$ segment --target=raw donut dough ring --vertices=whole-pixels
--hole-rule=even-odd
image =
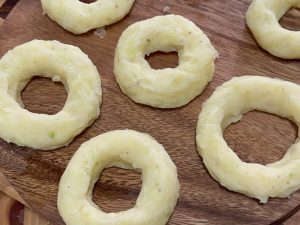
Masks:
[[[287,59],[300,59],[300,31],[293,31],[283,28],[278,22],[283,15],[292,7],[300,8],[300,0],[254,0],[251,4],[247,12],[246,17],[247,24],[260,46],[267,51],[273,55],[279,57]]]
[[[69,45],[63,44],[57,41],[47,41],[35,40],[16,47],[4,55],[0,62],[0,137],[8,142],[12,142],[20,146],[25,146],[36,149],[43,150],[49,150],[58,148],[68,144],[74,137],[80,133],[94,121],[99,116],[101,99],[102,94],[100,78],[96,68],[86,54],[85,54],[77,47]],[[20,95],[22,90],[35,74],[50,78],[54,81],[61,81],[68,92],[68,97],[62,110],[55,115],[51,115],[32,113],[24,109]]]
[[[175,15],[168,15],[166,16],[159,16],[133,24],[124,31],[117,46],[114,65],[114,70],[117,82],[124,93],[135,102],[161,108],[174,108],[183,106],[192,100],[201,93],[209,81],[212,79],[214,71],[214,61],[218,55],[216,51],[205,34],[192,22],[181,16]],[[145,59],[145,55],[159,50],[166,52],[177,51],[179,56],[179,64],[177,68],[169,68],[157,70],[152,69]]]
[[[77,152],[73,156],[64,173],[59,184],[58,201],[58,207],[60,214],[67,225],[81,225],[85,224],[94,225],[121,225],[125,224],[138,225],[162,225],[166,224],[175,207],[179,193],[179,185],[176,167],[163,147],[149,135],[130,130],[119,130],[106,133],[98,136],[81,145]],[[114,213],[105,213],[96,205],[92,202],[92,191],[103,169],[115,165],[118,167],[127,168],[141,171],[143,181],[141,191],[134,207],[126,211]]]
[[[80,34],[85,33],[89,30],[106,26],[114,23],[120,20],[128,14],[135,0],[99,0],[90,4],[81,2],[78,0],[41,0],[42,5],[45,15],[46,13],[49,17],[67,30],[75,34]]]
[[[219,87],[205,103],[199,117],[197,128],[197,138],[198,151],[202,158],[211,176],[221,184],[230,190],[244,194],[250,197],[259,199],[261,203],[266,203],[269,197],[278,197],[282,198],[287,197],[296,191],[300,189],[300,173],[298,172],[300,167],[300,144],[299,139],[291,146],[283,158],[277,162],[265,166],[254,163],[246,163],[241,160],[226,143],[223,137],[223,131],[229,125],[240,120],[244,114],[252,110],[257,110],[275,114],[293,121],[300,127],[300,86],[296,84],[286,81],[264,77],[254,76],[246,76],[233,79]]]

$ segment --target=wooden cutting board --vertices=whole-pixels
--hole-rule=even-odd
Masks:
[[[20,147],[0,141],[0,168],[29,205],[45,216],[55,224],[63,224],[56,207],[56,201],[59,179],[73,154],[82,143],[99,134],[116,129],[133,129],[150,134],[163,144],[177,166],[181,188],[180,199],[169,224],[174,225],[185,224],[189,225],[202,224],[216,225],[231,224],[269,224],[285,216],[300,204],[300,192],[295,193],[290,199],[271,199],[268,204],[262,205],[255,200],[239,194],[228,191],[210,177],[196,151],[195,136],[196,123],[203,101],[209,97],[216,87],[234,76],[246,75],[250,74],[277,77],[300,84],[300,63],[296,60],[283,60],[273,57],[259,48],[245,25],[244,16],[251,0],[188,0],[175,0],[171,1],[155,0],[137,0],[129,15],[122,21],[107,28],[104,40],[96,36],[91,32],[77,36],[67,32],[43,15],[39,0],[21,0],[0,29],[0,55],[19,44],[35,39],[55,39],[65,43],[76,45],[88,54],[97,67],[101,75],[104,98],[100,118],[89,128],[75,139],[69,147],[49,152],[42,152]],[[195,22],[209,37],[220,54],[220,58],[216,61],[216,72],[214,78],[202,95],[186,106],[179,109],[169,110],[160,110],[136,104],[122,94],[114,79],[113,70],[114,50],[121,32],[129,25],[140,20],[163,14],[163,8],[170,6],[172,13],[182,15]],[[257,112],[251,112],[240,122],[229,127],[225,133],[226,140],[242,159],[248,162],[269,163],[280,159],[296,137],[298,129],[290,122],[273,115]],[[141,185],[140,175],[133,172],[116,169],[108,169],[102,176],[94,191],[94,201],[107,212],[124,210],[133,206]],[[32,81],[23,93],[23,100],[30,111],[42,113],[55,113],[61,109],[66,98],[66,94],[62,85],[51,83],[48,79],[38,78]],[[173,54],[154,54],[149,59],[154,68],[174,66],[176,58]],[[283,21],[284,26],[294,28],[300,24],[295,18],[297,11],[292,11]]]

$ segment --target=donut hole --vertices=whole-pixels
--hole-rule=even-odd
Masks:
[[[280,19],[279,24],[280,22],[281,26],[289,30],[296,31],[300,31],[300,19],[299,21],[300,15],[300,10],[297,8],[292,8]]]
[[[98,181],[95,185],[93,193],[93,199],[94,203],[100,207],[102,211],[107,213],[125,211],[129,209],[134,207],[137,198],[140,192],[142,182],[141,178],[141,174],[132,170],[127,170],[113,167],[104,170],[101,175]]]
[[[151,68],[156,69],[172,68],[176,68],[179,64],[179,59],[178,54],[176,51],[168,52],[157,51],[150,54],[151,55],[146,55],[145,58],[151,67]]]
[[[275,115],[257,111],[253,111],[244,115],[240,121],[227,127],[224,132],[224,137],[229,147],[234,150],[241,160],[250,163],[258,163],[264,165],[275,162],[281,159],[289,148],[295,141],[297,137],[297,126],[291,121]]]
[[[98,0],[78,0],[81,2],[88,4],[96,2]]]
[[[28,111],[35,113],[40,113],[52,115],[60,111],[64,106],[65,102],[67,98],[67,93],[64,86],[61,82],[53,82],[51,79],[40,77],[35,76],[27,85],[23,90],[21,94],[22,100],[25,107]]]

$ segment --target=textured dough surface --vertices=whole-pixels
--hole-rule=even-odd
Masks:
[[[126,29],[123,33],[117,45],[114,66],[114,72],[118,83],[124,94],[125,94],[135,102],[161,108],[174,108],[182,106],[188,103],[201,93],[213,76],[214,72],[214,61],[218,54],[205,34],[192,22],[181,16],[175,15],[168,15],[166,16],[159,16],[135,23]],[[169,68],[157,70],[152,69],[145,59],[145,56],[157,51],[161,51],[166,52],[177,51],[179,58],[179,65],[175,68]]]
[[[299,128],[300,120],[300,86],[296,84],[286,81],[264,77],[254,76],[246,76],[233,79],[219,87],[205,103],[199,117],[197,128],[197,140],[198,150],[204,162],[212,177],[222,185],[233,191],[239,192],[251,197],[259,199],[262,203],[266,203],[269,197],[287,197],[296,191],[300,189],[300,173],[298,172],[300,167],[300,146],[299,139],[290,147],[283,158],[277,162],[265,166],[257,163],[246,163],[241,160],[226,143],[223,137],[223,130],[232,123],[240,120],[245,113],[253,110],[257,110],[274,114],[287,118],[296,123]]]
[[[58,208],[61,215],[67,225],[162,225],[166,224],[175,207],[179,193],[179,185],[176,167],[163,147],[149,135],[130,130],[119,130],[106,133],[98,136],[84,143],[73,156],[62,177],[60,182],[58,196]],[[115,213],[105,213],[96,205],[92,202],[92,192],[94,185],[98,180],[102,170],[112,165],[118,165],[126,168],[131,165],[130,169],[139,170],[142,174],[142,188],[135,206],[129,210]]]
[[[45,15],[46,13],[49,17],[67,30],[75,34],[79,34],[84,33],[92,29],[103,27],[114,23],[120,20],[127,14],[128,14],[135,0],[99,0],[89,4],[88,3],[84,3],[78,0],[41,0],[42,5]]]
[[[279,57],[287,59],[300,59],[300,31],[294,31],[283,28],[278,22],[280,19],[290,8],[295,7],[300,8],[300,0],[253,0],[247,12],[246,17],[247,24],[260,46],[267,51],[273,55]]]
[[[35,40],[21,45],[6,53],[0,61],[0,137],[8,142],[12,142],[20,146],[25,146],[36,149],[43,150],[49,150],[58,148],[68,144],[74,137],[80,133],[94,121],[99,116],[102,93],[100,77],[96,68],[86,54],[85,54],[77,47],[69,45],[63,44],[57,41],[50,41]],[[54,81],[61,81],[68,92],[68,97],[62,110],[54,115],[32,113],[24,109],[20,93],[34,75],[39,75],[50,78]]]

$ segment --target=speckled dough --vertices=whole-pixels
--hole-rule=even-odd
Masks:
[[[100,111],[101,95],[102,97],[100,78],[96,68],[86,54],[83,53],[79,48],[69,45],[63,44],[57,41],[47,41],[35,40],[24,44],[23,44],[6,53],[0,61],[0,137],[8,142],[12,142],[20,146],[25,146],[41,150],[48,150],[58,148],[68,144],[73,138],[84,130],[88,126],[99,116]],[[62,81],[68,92],[68,97],[62,110],[55,115],[51,115],[32,113],[24,109],[20,94],[23,89],[35,74],[50,78],[54,81]]]
[[[205,34],[192,22],[181,16],[173,15],[159,16],[133,24],[124,31],[117,46],[114,65],[114,70],[117,81],[123,92],[135,102],[161,108],[174,108],[182,106],[188,103],[201,93],[207,84],[212,79],[214,72],[214,61],[218,55],[216,51]],[[145,56],[157,51],[161,51],[166,52],[177,51],[179,56],[179,64],[177,68],[169,68],[157,70],[152,69],[145,59]]]
[[[296,191],[300,189],[300,173],[298,172],[300,167],[300,148],[299,137],[296,141],[289,149],[282,159],[266,166],[254,163],[246,163],[241,160],[227,144],[223,137],[223,130],[229,125],[240,120],[245,113],[253,110],[257,110],[274,114],[287,118],[300,125],[300,86],[296,84],[282,80],[256,76],[247,76],[243,77],[235,78],[219,87],[208,100],[204,103],[202,111],[199,117],[197,129],[197,137],[198,150],[206,166],[212,177],[222,185],[233,191],[239,192],[251,197],[259,199],[262,203],[266,203],[269,197],[278,197],[282,198],[287,197]]]
[[[71,160],[64,173],[59,184],[58,201],[58,207],[60,214],[67,225],[162,225],[166,224],[175,207],[179,194],[179,185],[176,167],[163,147],[149,135],[130,130],[119,130],[106,133],[98,136],[81,145]],[[92,191],[103,169],[114,165],[124,168],[137,170],[141,171],[143,181],[141,191],[134,207],[126,211],[114,213],[105,213],[96,205],[92,202]]]
[[[300,31],[294,31],[283,28],[278,22],[283,15],[292,7],[300,8],[300,0],[254,0],[247,11],[246,18],[247,24],[261,47],[273,55],[279,57],[287,59],[300,59]]]
[[[82,2],[78,0],[41,0],[42,5],[45,15],[46,13],[49,17],[67,30],[75,34],[79,34],[84,33],[92,29],[98,28],[112,24],[120,20],[127,14],[128,14],[135,0],[99,0],[89,4]]]

